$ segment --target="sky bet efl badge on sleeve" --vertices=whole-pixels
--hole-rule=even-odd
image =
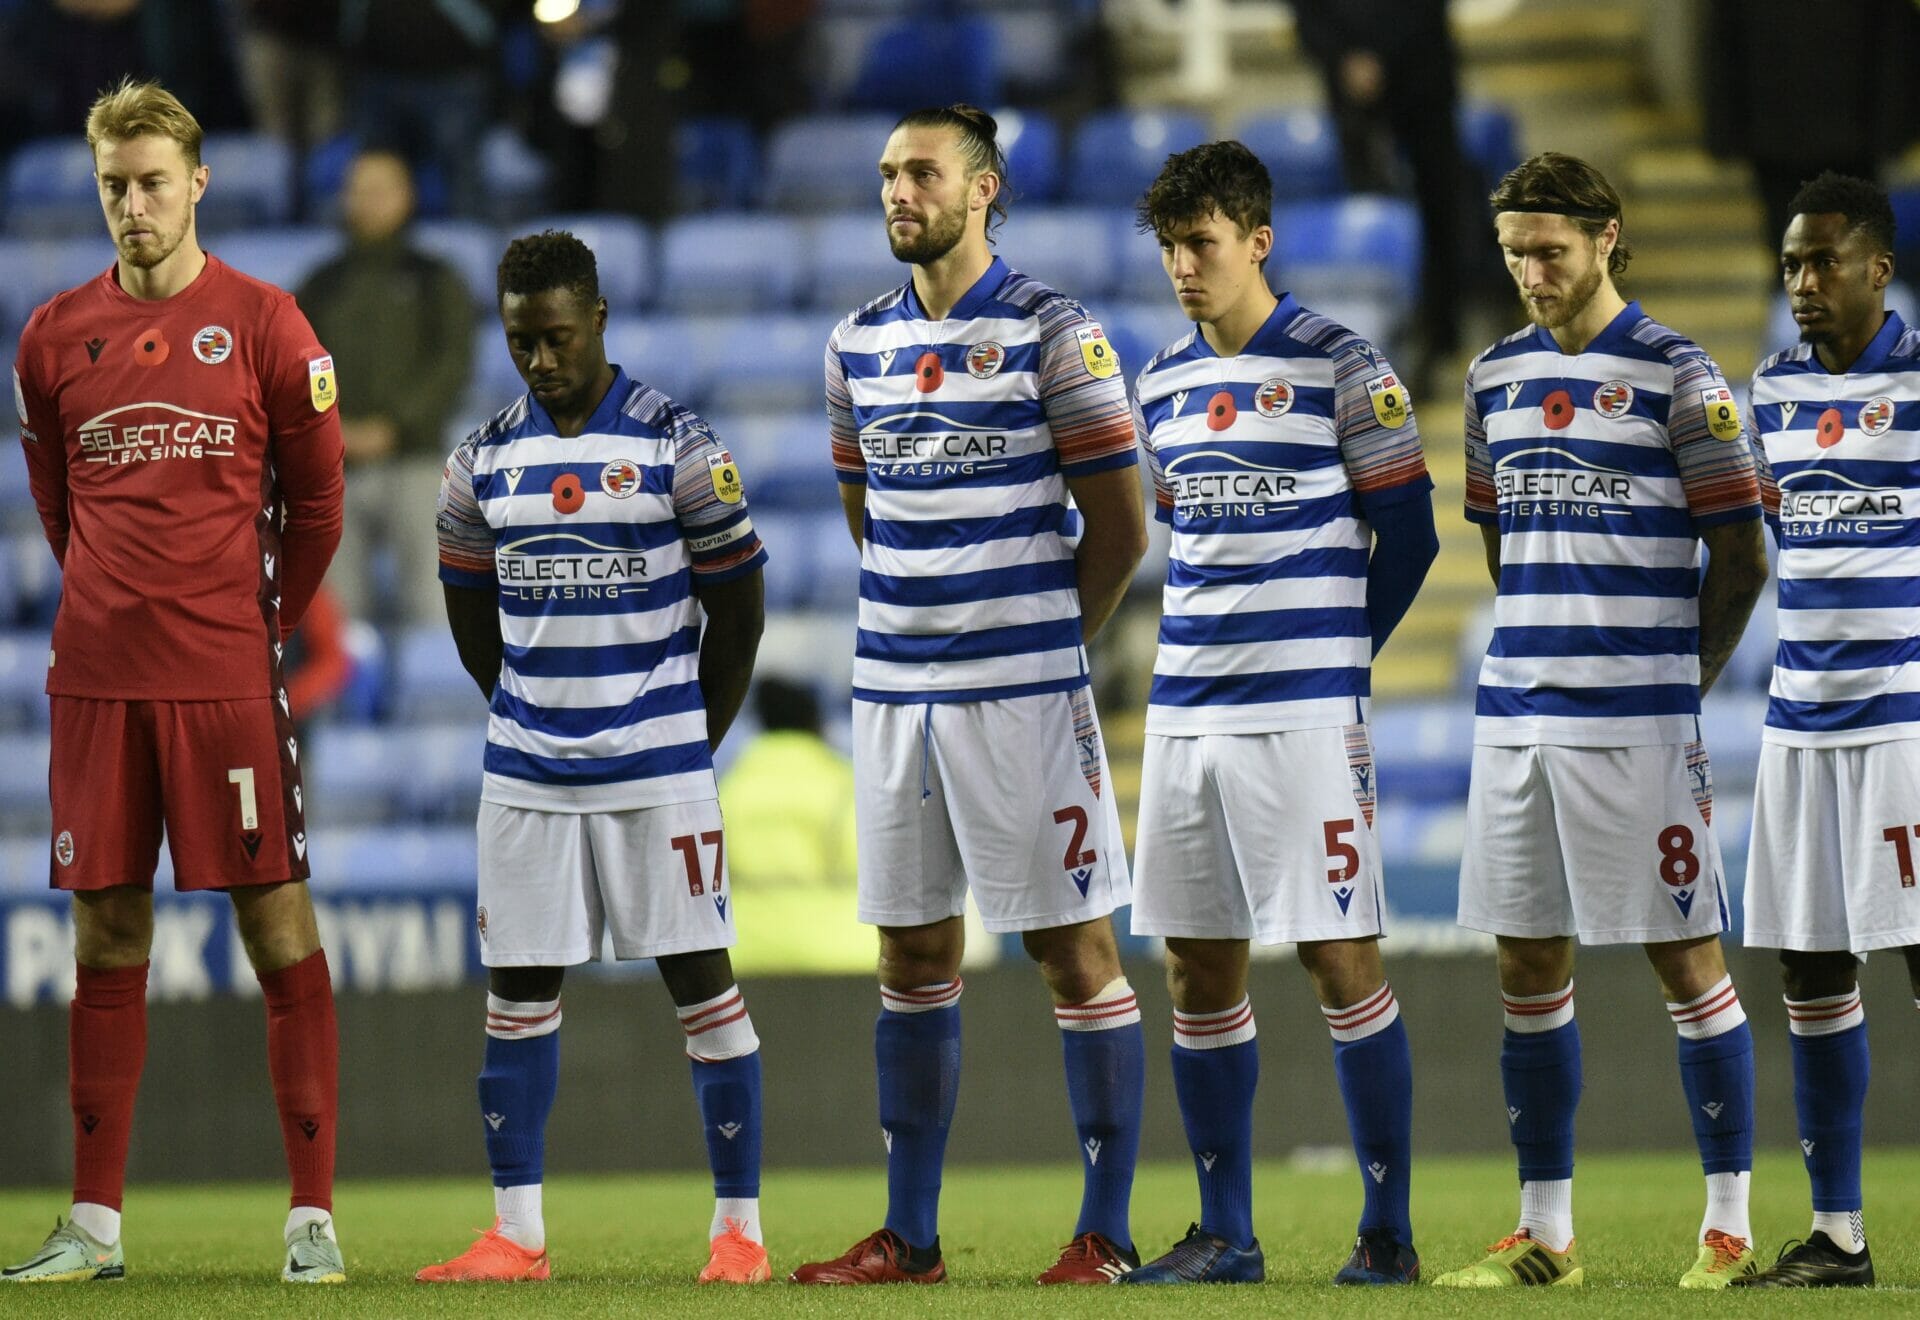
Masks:
[[[1374,415],[1381,426],[1392,429],[1402,427],[1408,418],[1406,389],[1395,373],[1387,372],[1369,379],[1366,386]]]
[[[743,496],[743,489],[737,467],[728,451],[723,450],[718,453],[708,455],[707,460],[714,492],[717,499],[726,504],[739,503]]]
[[[325,412],[337,402],[337,390],[332,359],[330,355],[313,358],[308,361],[311,404],[316,412]]]
[[[1741,433],[1741,424],[1735,399],[1730,389],[1724,385],[1702,389],[1702,400],[1709,432],[1716,439],[1723,442],[1730,442],[1738,438]]]
[[[1096,324],[1089,324],[1076,329],[1083,362],[1089,374],[1098,379],[1105,379],[1114,375],[1119,369],[1119,364],[1111,344],[1105,336],[1101,327]]]

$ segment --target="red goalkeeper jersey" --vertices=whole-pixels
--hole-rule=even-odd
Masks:
[[[220,700],[279,695],[279,643],[303,615],[338,543],[342,524],[342,448],[332,361],[290,295],[207,256],[205,269],[186,289],[166,300],[138,300],[121,289],[113,269],[39,307],[23,333],[15,366],[15,397],[32,490],[46,536],[64,572],[47,685],[49,694],[127,700]]]

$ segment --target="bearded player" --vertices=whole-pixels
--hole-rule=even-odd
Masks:
[[[1732,395],[1707,354],[1621,296],[1614,280],[1628,265],[1619,196],[1595,168],[1571,156],[1545,152],[1510,171],[1490,198],[1498,241],[1532,324],[1482,353],[1468,370],[1466,516],[1480,526],[1496,593],[1495,631],[1480,673],[1458,921],[1495,937],[1506,1031],[1499,1065],[1522,1188],[1519,1224],[1479,1262],[1435,1280],[1441,1286],[1576,1285],[1586,1277],[1575,1247],[1572,1210],[1574,1119],[1581,1083],[1581,1051],[1572,984],[1575,944],[1641,944],[1654,969],[1678,1036],[1679,1070],[1707,1184],[1707,1206],[1683,1288],[1718,1288],[1754,1267],[1748,1211],[1753,1111],[1753,1042],[1719,942],[1729,918],[1699,706],[1732,653],[1766,576],[1756,471]]]
[[[341,535],[342,451],[332,362],[289,294],[239,273],[199,246],[194,215],[209,182],[199,123],[159,85],[127,81],[94,102],[85,125],[103,210],[118,256],[113,268],[37,309],[21,338],[14,384],[33,496],[64,581],[47,673],[51,715],[52,887],[73,893],[77,983],[70,1016],[70,1075],[75,1155],[73,1210],[33,1255],[0,1276],[24,1283],[123,1277],[120,1211],[134,1102],[146,1051],[145,993],[153,929],[152,886],[164,826],[178,890],[225,890],[266,1002],[269,1064],[292,1182],[283,1279],[338,1284],[346,1275],[330,1217],[337,1106],[337,1036],[330,979],[306,882],[309,872],[296,744],[281,672],[281,645],[311,601]]]
[[[989,932],[1018,932],[1051,991],[1083,1169],[1082,1209],[1071,1241],[1039,1282],[1105,1284],[1137,1265],[1128,1219],[1145,1075],[1139,1010],[1119,962],[1109,915],[1131,892],[1083,647],[1115,611],[1145,547],[1135,429],[1118,363],[1102,330],[1077,303],[1014,270],[990,248],[989,221],[1004,214],[1005,161],[990,114],[962,105],[913,112],[898,122],[878,162],[888,244],[912,276],[843,320],[830,338],[825,361],[827,408],[843,507],[862,558],[853,690],[859,919],[879,927],[881,1008],[875,1034],[880,1119],[887,1144],[889,1206],[884,1226],[835,1260],[802,1265],[791,1277],[801,1283],[937,1283],[945,1277],[936,1220],[944,1154],[958,1084],[964,903],[970,891]],[[1077,549],[1066,541],[1069,493],[1086,523]]]

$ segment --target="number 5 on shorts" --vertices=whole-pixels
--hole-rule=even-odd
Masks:
[[[1329,868],[1327,875],[1329,884],[1341,884],[1358,876],[1361,864],[1359,852],[1343,837],[1355,831],[1355,820],[1349,819],[1323,821],[1324,846],[1328,861],[1339,860],[1340,866]]]

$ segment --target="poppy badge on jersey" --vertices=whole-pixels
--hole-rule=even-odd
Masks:
[[[1380,425],[1390,429],[1396,429],[1404,425],[1409,415],[1405,388],[1394,373],[1387,372],[1368,380],[1366,386],[1373,412]]]
[[[1741,433],[1741,424],[1736,401],[1730,389],[1723,385],[1702,389],[1702,400],[1709,432],[1717,441],[1730,442],[1738,438]]]
[[[333,360],[329,354],[308,360],[310,399],[315,412],[325,412],[337,402],[337,390]]]
[[[1119,361],[1101,327],[1097,323],[1075,328],[1083,361],[1089,374],[1098,379],[1105,379],[1114,375],[1119,369]]]
[[[723,450],[719,453],[708,455],[707,460],[714,493],[717,499],[726,504],[737,504],[743,497],[743,488],[736,464],[728,451]]]

